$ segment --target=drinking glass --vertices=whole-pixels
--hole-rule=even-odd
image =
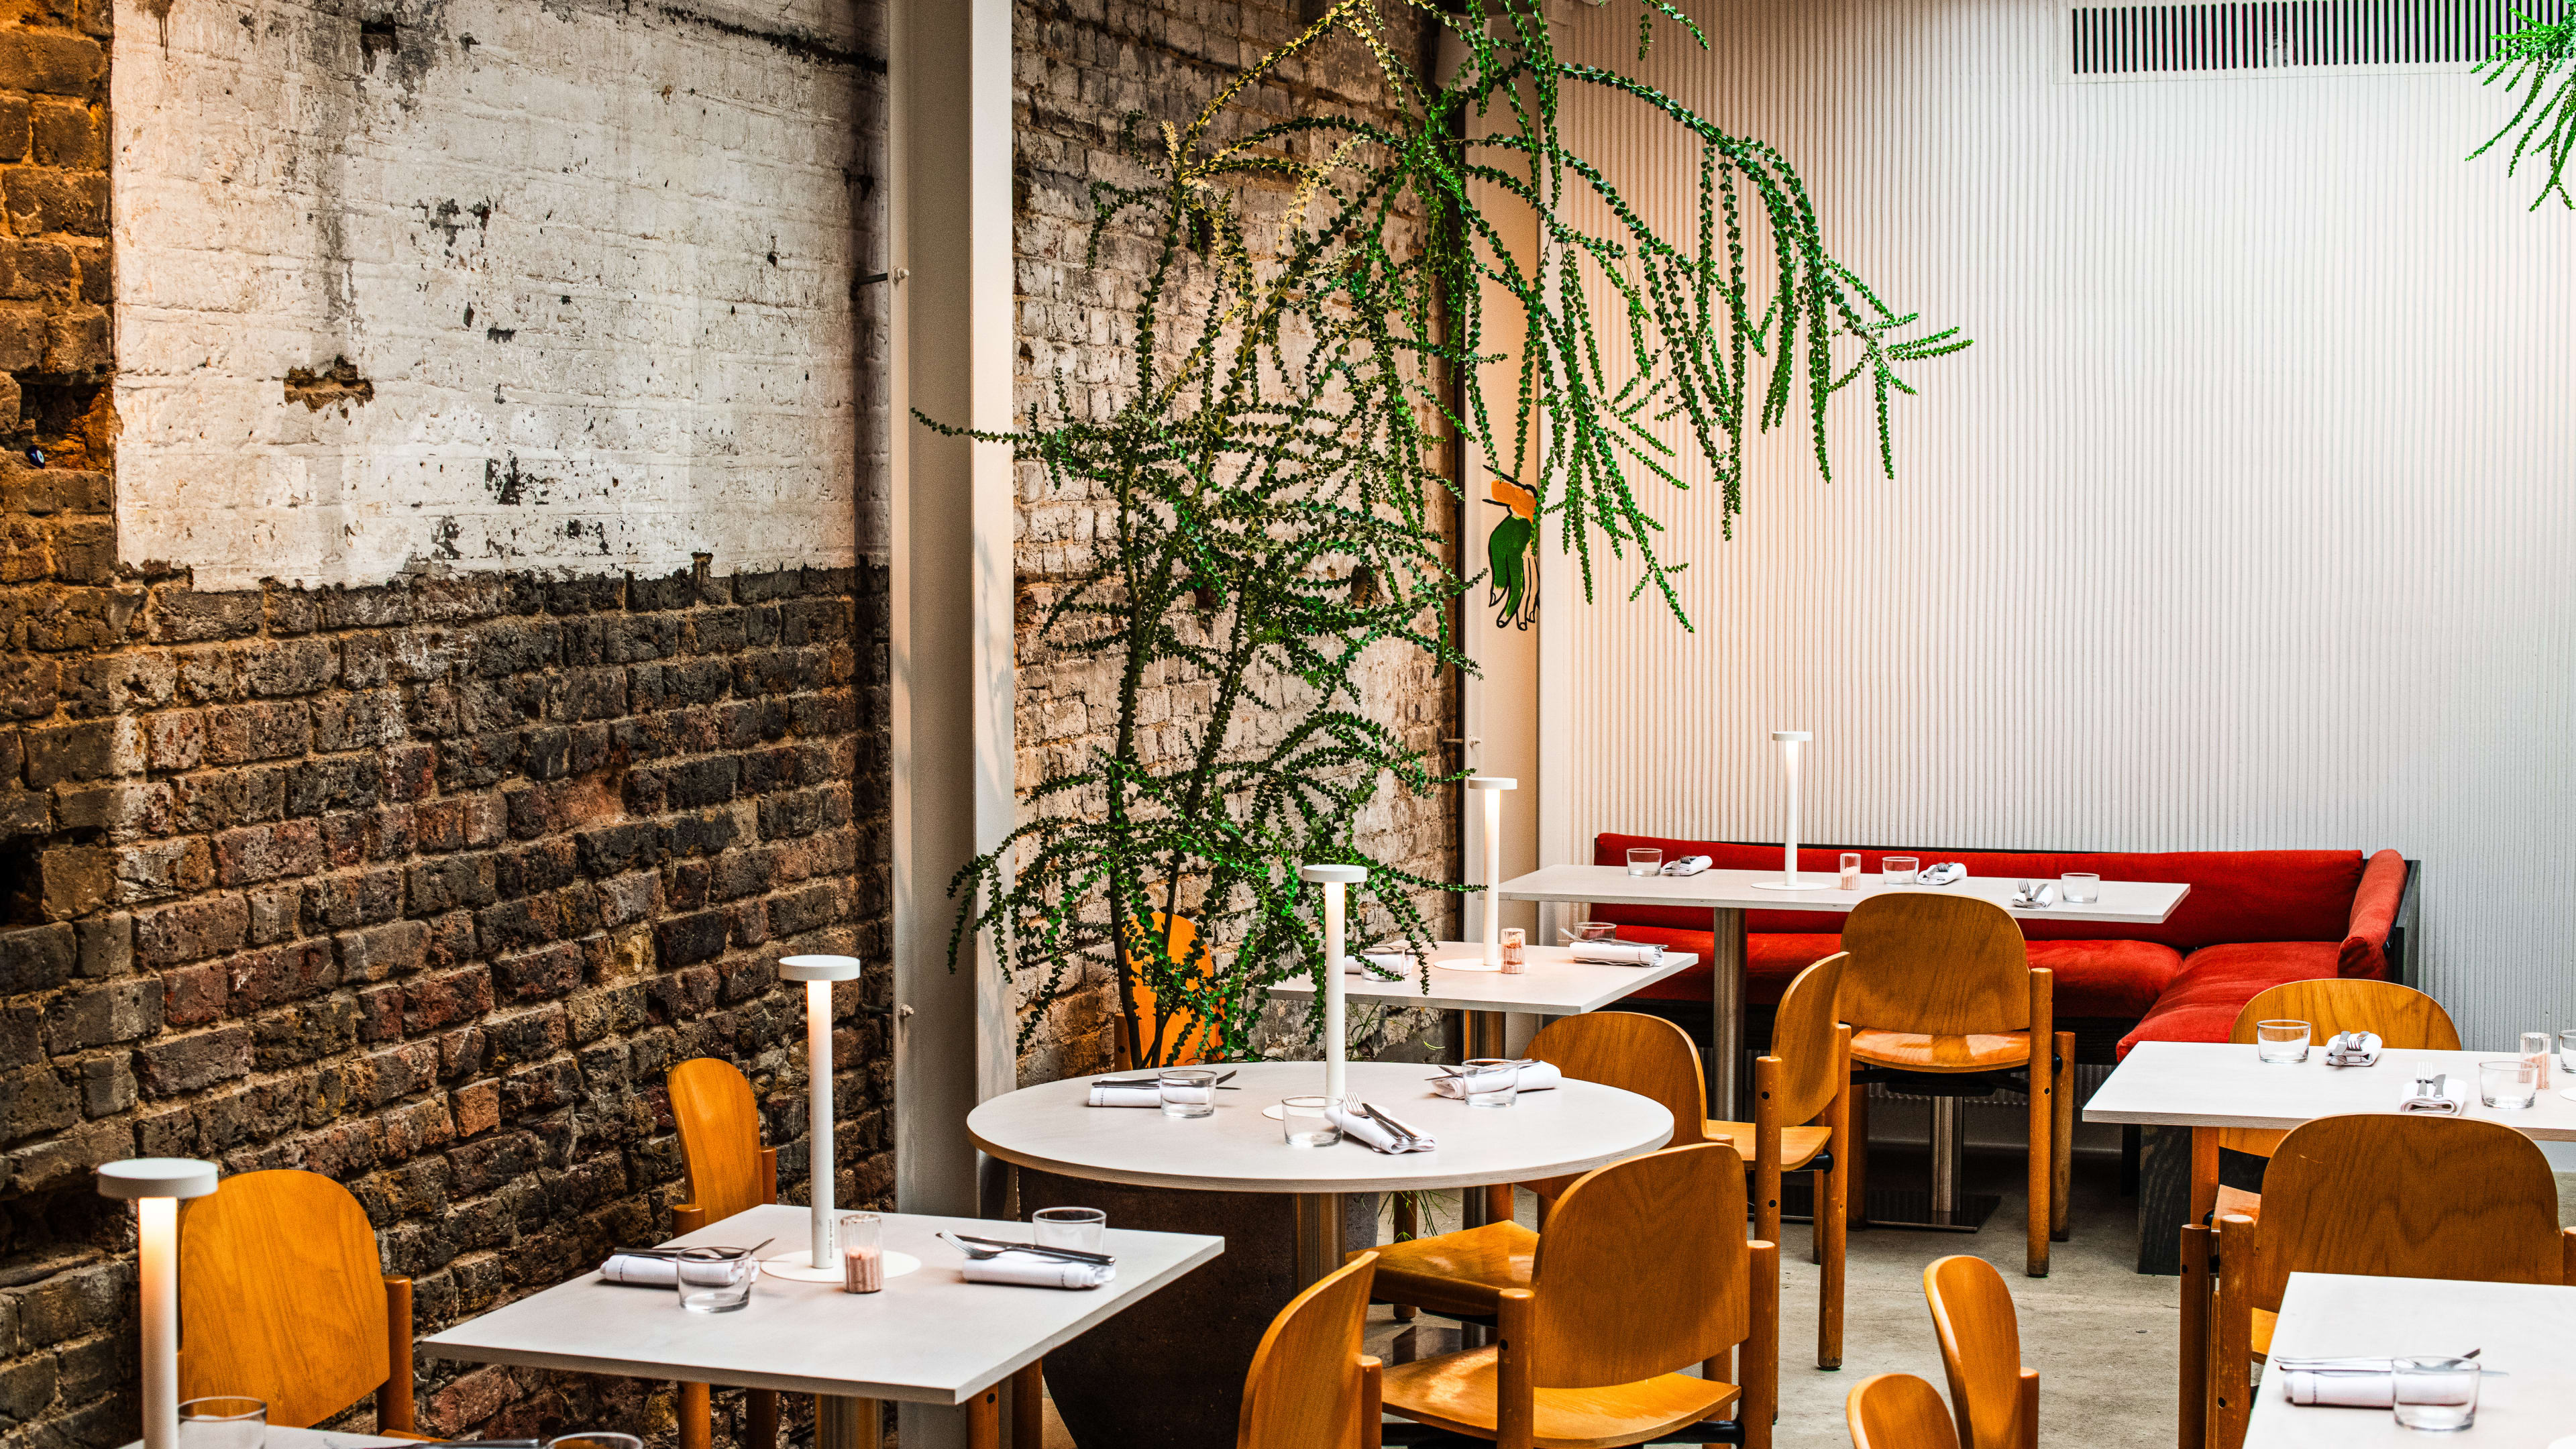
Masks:
[[[1616,923],[1603,921],[1581,921],[1574,928],[1576,939],[1584,941],[1597,941],[1614,939],[1617,929]]]
[[[1642,847],[1626,849],[1627,873],[1632,877],[1657,875],[1660,871],[1664,860],[1660,848]]]
[[[177,1407],[179,1449],[262,1449],[265,1440],[267,1405],[260,1399],[236,1396],[210,1396],[183,1401]]]
[[[1524,928],[1504,928],[1499,931],[1500,970],[1504,974],[1526,974],[1526,932]]]
[[[1860,852],[1844,852],[1839,855],[1838,870],[1838,889],[1847,890],[1857,890],[1863,858]]]
[[[2479,1062],[2480,1101],[2487,1107],[2502,1110],[2523,1110],[2533,1106],[2537,1093],[2536,1069],[2531,1063],[2518,1059],[2490,1059]]]
[[[842,1215],[838,1221],[838,1240],[844,1273],[843,1291],[856,1294],[876,1293],[883,1288],[882,1218],[872,1211]]]
[[[1461,1064],[1458,1080],[1461,1093],[1467,1106],[1481,1109],[1508,1108],[1515,1104],[1520,1065],[1517,1061],[1500,1059],[1471,1059]]]
[[[2551,1078],[2550,1065],[2552,1036],[2546,1032],[2525,1032],[2520,1035],[2520,1057],[2534,1067],[2535,1087],[2542,1089],[2549,1088]]]
[[[2558,1032],[2559,1070],[2576,1080],[2576,1075],[2576,1030]],[[2571,1086],[2576,1086],[2576,1081],[2571,1079]]]
[[[1038,1246],[1095,1253],[1100,1252],[1106,1216],[1104,1210],[1082,1207],[1055,1207],[1038,1210],[1031,1215],[1035,1241]]]
[[[1213,1113],[1217,1073],[1210,1068],[1175,1068],[1158,1071],[1157,1078],[1161,1112],[1167,1117],[1188,1119],[1207,1117]]]
[[[2394,1378],[2393,1411],[2396,1422],[2402,1427],[2430,1432],[2448,1432],[2469,1429],[2474,1421],[2479,1394],[2481,1365],[2477,1360],[2446,1357],[2393,1359]]]
[[[746,1307],[758,1274],[758,1263],[746,1248],[700,1248],[674,1260],[677,1293],[682,1307],[692,1312],[713,1313],[736,1311]]]
[[[2303,1020],[2270,1020],[2257,1023],[2258,1061],[2275,1064],[2296,1063],[2306,1060],[2311,1038],[2311,1025]]]
[[[546,1441],[543,1449],[643,1449],[643,1441],[636,1436],[624,1433],[584,1431],[565,1434]]]
[[[1918,878],[1920,866],[1919,857],[1891,855],[1882,858],[1882,874],[1884,883],[1892,885],[1914,884]]]
[[[1342,1130],[1326,1115],[1331,1099],[1321,1096],[1298,1096],[1285,1099],[1280,1103],[1283,1134],[1291,1147],[1323,1147],[1339,1143]]]
[[[2092,873],[2063,873],[2060,880],[2062,898],[2066,904],[2096,904],[2100,898],[2100,875]]]

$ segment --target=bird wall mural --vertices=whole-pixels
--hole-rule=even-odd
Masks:
[[[1503,518],[1497,522],[1488,537],[1489,579],[1488,607],[1498,608],[1495,626],[1528,629],[1536,616],[1539,592],[1539,567],[1536,524],[1537,498],[1535,492],[1497,474],[1490,487],[1492,495],[1487,501],[1506,510]]]

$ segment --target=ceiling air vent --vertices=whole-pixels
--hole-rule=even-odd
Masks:
[[[2492,54],[2496,35],[2523,27],[2529,18],[2555,22],[2565,11],[2569,0],[2272,0],[2261,3],[2071,7],[2071,76],[2077,80],[2141,79],[2250,73],[2472,66]]]

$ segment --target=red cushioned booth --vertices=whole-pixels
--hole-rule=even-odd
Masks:
[[[2181,882],[2192,888],[2170,919],[2155,926],[2025,918],[2022,923],[2032,964],[2053,969],[2058,1018],[2095,1028],[2081,1035],[2106,1042],[2116,1026],[2118,1056],[2140,1040],[2225,1041],[2239,1006],[2279,982],[2337,976],[2404,979],[2402,927],[2409,912],[2410,865],[2397,851],[2276,851],[2148,853],[1963,851],[1914,847],[1860,847],[1865,873],[1876,874],[1885,853],[1962,863],[1972,876],[2024,878],[2088,871],[2109,880]],[[1747,1003],[1759,1009],[1775,1004],[1795,972],[1839,948],[1838,919],[1810,912],[1747,912]],[[1631,846],[1660,846],[1667,860],[1704,853],[1723,869],[1762,869],[1780,864],[1780,846],[1604,833],[1596,838],[1595,864],[1620,865]],[[1711,957],[1709,912],[1684,908],[1600,905],[1596,917],[1619,923],[1623,938],[1658,942]],[[1711,994],[1710,968],[1704,964],[1641,990],[1638,998],[1706,1002]],[[1845,846],[1801,849],[1800,870],[1832,877]]]

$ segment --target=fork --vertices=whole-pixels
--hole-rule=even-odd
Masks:
[[[1114,1265],[1116,1260],[1113,1256],[1025,1243],[962,1237],[948,1231],[940,1231],[935,1235],[970,1258],[987,1260],[1008,1252],[1025,1252],[1054,1259],[1101,1266]]]

